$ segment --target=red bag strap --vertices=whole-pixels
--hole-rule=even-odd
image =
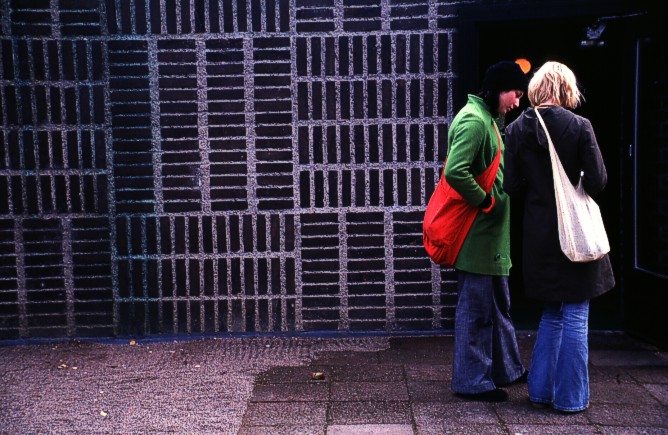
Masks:
[[[482,189],[488,193],[490,192],[496,178],[500,164],[501,155],[502,151],[502,143],[497,125],[493,120],[493,125],[497,138],[498,143],[498,147],[496,155],[494,159],[488,168],[475,178],[480,185]]]
[[[499,169],[502,150],[502,143],[496,122],[492,121],[497,138],[498,146],[497,152],[493,161],[482,173],[475,177],[476,182],[488,193],[490,192]],[[443,171],[441,179],[445,179],[444,173],[447,162],[447,156],[444,163]]]

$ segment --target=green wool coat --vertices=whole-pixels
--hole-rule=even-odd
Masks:
[[[492,163],[499,146],[504,147],[497,137],[495,122],[484,101],[475,95],[469,95],[467,103],[454,118],[448,133],[448,156],[444,172],[448,184],[462,196],[467,202],[476,207],[483,201],[486,195],[485,191],[473,180]],[[504,162],[502,153],[499,169],[491,193],[495,200],[495,205],[489,213],[479,212],[463,245],[455,263],[455,269],[478,274],[507,276],[511,267],[510,250],[510,206],[508,196],[503,189],[503,168]]]

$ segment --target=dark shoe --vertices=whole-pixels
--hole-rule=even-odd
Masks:
[[[589,404],[587,404],[587,407],[583,409],[579,410],[570,411],[564,410],[557,410],[560,414],[567,415],[571,415],[585,412],[589,408]]]
[[[546,409],[550,407],[551,405],[546,403],[536,402],[530,401],[531,404],[533,408],[540,409]]]
[[[503,402],[508,400],[508,396],[507,392],[497,387],[496,389],[475,394],[467,394],[457,393],[456,395],[463,398],[467,400],[487,402]]]
[[[517,384],[523,384],[527,383],[528,375],[529,371],[525,370],[522,375],[513,381],[509,383],[505,384],[499,384],[499,386],[503,387],[512,385]]]

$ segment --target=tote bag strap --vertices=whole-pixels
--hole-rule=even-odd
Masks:
[[[559,158],[555,148],[550,134],[542,117],[537,109],[533,109],[545,133],[548,143],[549,150],[551,158],[553,171],[553,177],[555,177],[555,181],[558,175],[565,172]]]
[[[554,146],[550,135],[548,130],[542,117],[537,109],[534,109],[534,110],[541,125],[546,135],[550,152],[551,154],[554,150]]]

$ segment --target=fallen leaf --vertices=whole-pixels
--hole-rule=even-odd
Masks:
[[[56,368],[60,369],[64,369],[68,367],[66,364],[61,364]]]
[[[72,370],[78,370],[78,367],[71,367]]]
[[[100,414],[103,417],[107,417],[108,415],[108,413],[103,410],[102,411],[101,409]]]
[[[132,346],[136,345],[136,341],[135,340],[131,340],[129,343],[130,346]]]
[[[202,366],[198,364],[194,366],[196,367],[194,368],[199,368]]]

